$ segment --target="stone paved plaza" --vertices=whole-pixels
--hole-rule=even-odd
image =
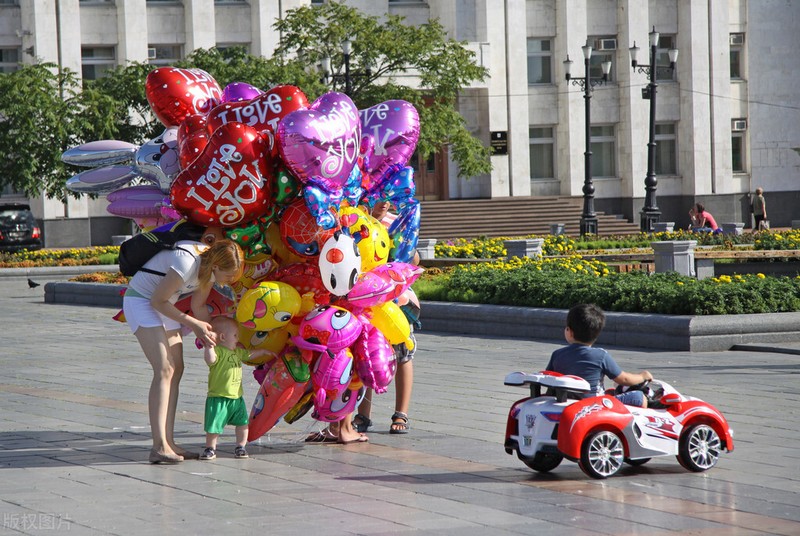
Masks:
[[[526,391],[502,385],[507,371],[542,369],[557,344],[504,338],[469,337],[419,331],[410,435],[388,435],[394,390],[374,398],[373,418],[377,425],[367,445],[304,444],[303,437],[318,425],[307,416],[293,425],[281,424],[249,449],[252,459],[233,459],[233,430],[221,437],[218,458],[212,462],[188,461],[172,467],[147,464],[150,442],[146,400],[151,371],[126,325],[111,320],[116,309],[43,303],[45,276],[37,280],[42,286],[30,289],[24,277],[0,277],[0,369],[0,534],[238,534],[242,535],[359,534],[503,535],[676,534],[717,535],[800,534],[800,409],[800,357],[785,349],[707,353],[663,352],[608,348],[626,370],[648,369],[686,393],[712,402],[725,413],[735,432],[735,452],[724,454],[716,468],[704,473],[687,473],[673,457],[656,459],[604,481],[589,480],[574,463],[565,462],[549,475],[537,475],[502,449],[507,408]],[[203,446],[202,416],[207,372],[200,351],[190,347],[187,356],[176,429],[181,445],[199,450]],[[257,386],[246,370],[245,397],[251,401]]]

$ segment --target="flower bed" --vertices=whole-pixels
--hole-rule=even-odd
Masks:
[[[415,287],[422,300],[478,303],[566,309],[577,303],[586,302],[594,303],[609,311],[682,315],[712,315],[800,311],[800,277],[766,277],[762,274],[723,276],[699,281],[676,273],[648,274],[641,272],[614,273],[603,262],[587,260],[577,255],[566,259],[518,259],[456,266],[446,272],[425,277]]]

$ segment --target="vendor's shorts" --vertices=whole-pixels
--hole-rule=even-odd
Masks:
[[[642,407],[644,402],[644,393],[640,390],[631,391],[627,391],[623,393],[614,396],[621,402],[626,405]]]
[[[220,397],[207,397],[205,407],[204,432],[214,434],[221,434],[227,425],[240,426],[248,425],[249,418],[243,397],[236,399]]]
[[[393,346],[394,351],[396,360],[398,365],[405,363],[412,360],[416,352],[417,348],[417,342],[413,332],[413,330],[410,335],[411,340],[414,342],[414,348],[410,351],[404,342]]]
[[[163,326],[166,331],[178,330],[182,328],[180,323],[163,315],[154,309],[151,304],[149,299],[141,297],[125,295],[123,299],[123,310],[126,320],[131,330],[135,334],[139,327],[149,328]]]

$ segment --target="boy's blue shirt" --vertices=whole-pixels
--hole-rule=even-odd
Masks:
[[[603,377],[605,376],[612,380],[620,375],[623,371],[607,351],[601,348],[574,343],[554,351],[547,366],[546,370],[568,375],[578,376],[585,379],[596,394],[604,394]]]

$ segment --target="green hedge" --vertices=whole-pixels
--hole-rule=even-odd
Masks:
[[[660,274],[647,274],[642,272],[618,273],[599,270],[601,263],[594,263],[591,269],[586,269],[587,262],[576,258],[568,263],[520,262],[516,266],[502,263],[489,263],[455,268],[451,271],[430,277],[415,288],[423,300],[466,302],[566,309],[577,303],[594,303],[608,311],[690,315],[712,315],[800,311],[800,278],[778,277],[766,277],[762,275],[722,276],[701,281],[674,273]],[[576,263],[583,264],[584,269],[575,270]]]

